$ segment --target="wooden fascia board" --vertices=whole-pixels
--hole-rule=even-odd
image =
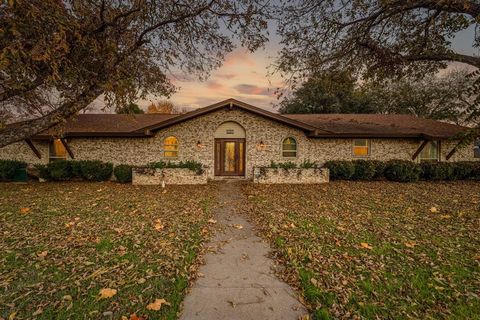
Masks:
[[[412,160],[415,160],[418,156],[428,143],[431,140],[425,139],[413,155],[412,158]]]
[[[60,138],[60,140],[64,146],[67,152],[72,159],[74,159],[74,155],[67,142],[65,139],[66,138]]]
[[[39,159],[41,159],[41,154],[37,148],[36,148],[31,139],[25,139],[25,141],[30,148]]]

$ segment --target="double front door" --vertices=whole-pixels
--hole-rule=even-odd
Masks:
[[[229,139],[225,138],[226,139],[215,139],[215,176],[243,176],[245,173],[245,139],[237,139],[233,138]]]

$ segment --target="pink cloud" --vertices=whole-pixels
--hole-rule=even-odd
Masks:
[[[240,49],[241,50],[236,50],[226,56],[225,61],[223,65],[223,67],[231,67],[241,65],[251,67],[255,67],[256,63],[251,53],[246,50]]]
[[[232,74],[218,74],[216,75],[215,76],[215,77],[228,80],[235,78],[238,75]]]
[[[268,96],[272,95],[272,91],[271,93],[268,88],[256,86],[257,85],[244,84],[240,84],[233,87],[240,93],[250,95],[261,95]]]
[[[209,80],[208,82],[207,80],[206,86],[208,89],[215,90],[220,90],[224,88],[224,85],[214,80]]]

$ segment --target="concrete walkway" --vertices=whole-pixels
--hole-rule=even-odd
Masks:
[[[296,319],[308,313],[295,297],[295,293],[288,285],[276,278],[272,272],[273,261],[266,256],[270,250],[268,245],[255,235],[251,224],[244,219],[237,211],[242,201],[242,195],[240,182],[228,180],[219,184],[219,196],[220,206],[215,213],[217,224],[220,230],[208,245],[212,251],[205,255],[206,264],[199,269],[200,276],[185,299],[181,319],[203,319],[207,320],[224,319]]]

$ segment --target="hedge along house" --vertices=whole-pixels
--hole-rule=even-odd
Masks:
[[[406,115],[354,114],[299,114],[279,115],[233,99],[229,99],[182,115],[159,114],[124,115],[114,114],[82,114],[67,122],[63,126],[48,130],[25,141],[0,148],[0,158],[22,160],[30,164],[45,163],[59,159],[99,160],[116,164],[128,164],[140,166],[159,161],[178,161],[195,160],[205,165],[208,178],[223,177],[252,177],[254,167],[268,167],[272,161],[279,163],[290,161],[299,164],[306,160],[322,163],[329,160],[343,160],[366,159],[383,160],[400,159],[414,161],[430,160],[445,161],[474,161],[473,143],[460,149],[458,135],[469,128]]]

